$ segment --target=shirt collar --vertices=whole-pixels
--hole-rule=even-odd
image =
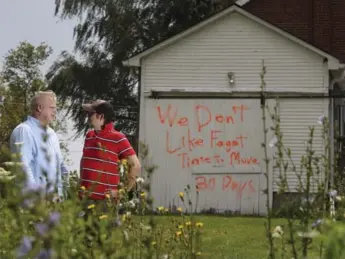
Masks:
[[[39,120],[32,116],[28,116],[27,119],[28,121],[38,127],[43,128],[44,128],[42,124]]]
[[[111,123],[105,124],[104,127],[100,132],[109,132],[114,130],[114,125],[111,121]]]
[[[27,118],[29,122],[30,122],[36,125],[36,126],[40,126],[41,128],[42,125],[40,121],[32,116],[28,116]]]

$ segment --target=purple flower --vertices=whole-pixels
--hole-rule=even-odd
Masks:
[[[114,226],[112,227],[120,227],[122,224],[121,220],[118,218],[117,219],[113,221],[112,225]]]
[[[87,214],[86,213],[85,211],[81,211],[78,215],[79,217],[83,217]]]
[[[50,212],[49,219],[50,223],[54,225],[58,223],[60,219],[60,215],[61,216],[59,212],[52,212],[51,214]]]
[[[53,251],[50,249],[42,249],[36,258],[39,259],[48,259],[52,258]]]
[[[23,201],[23,205],[21,205],[25,208],[32,208],[34,206],[35,202],[35,200],[33,199],[26,199]]]
[[[32,243],[34,239],[32,238],[34,237],[24,236],[21,243],[20,247],[18,249],[17,253],[17,257],[22,257],[28,254],[32,249]]]
[[[319,226],[323,223],[323,220],[322,219],[318,219],[318,220],[312,223],[311,227],[313,228]]]
[[[22,194],[26,195],[25,194],[33,192],[40,192],[44,190],[44,188],[39,184],[33,183],[29,183],[24,189],[23,187]]]
[[[337,195],[337,190],[333,190],[329,192],[329,196],[334,197]]]
[[[45,223],[39,223],[35,225],[36,230],[39,234],[41,236],[45,236],[47,233],[49,229],[48,225]]]

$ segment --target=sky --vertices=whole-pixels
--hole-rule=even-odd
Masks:
[[[0,0],[0,69],[4,60],[4,56],[9,50],[18,46],[21,41],[27,41],[34,45],[38,45],[42,42],[46,42],[53,49],[53,53],[42,68],[44,74],[57,58],[61,52],[65,50],[73,52],[74,43],[73,36],[73,30],[76,20],[62,20],[54,16],[55,0]],[[69,132],[68,136],[60,136],[61,140],[66,141],[69,149],[71,162],[70,169],[74,170],[78,170],[82,150],[83,140],[80,138],[75,141],[70,138],[74,136],[72,119],[67,121]]]
[[[0,57],[0,62],[3,62],[3,57],[11,48],[15,48],[22,41],[27,41],[34,45],[37,45],[44,41],[53,48],[53,53],[46,64],[43,69],[46,71],[63,50],[66,50],[72,52],[74,47],[73,32],[73,28],[76,23],[76,20],[62,20],[59,18],[54,16],[55,2],[54,0],[0,0]]]

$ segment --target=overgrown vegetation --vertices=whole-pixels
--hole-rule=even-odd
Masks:
[[[12,171],[1,170],[1,181],[5,183],[7,196],[0,200],[0,215],[2,219],[0,226],[2,233],[0,243],[0,256],[8,258],[57,258],[185,258],[196,258],[201,255],[200,236],[203,230],[203,223],[195,220],[190,212],[186,214],[184,208],[178,208],[179,216],[172,219],[171,224],[158,224],[155,215],[166,215],[169,211],[165,207],[152,208],[152,198],[150,194],[150,178],[156,166],[146,164],[144,168],[146,174],[144,178],[137,178],[138,188],[133,198],[129,200],[124,185],[128,168],[126,160],[119,161],[122,174],[122,184],[119,191],[121,197],[118,201],[108,196],[103,204],[91,202],[87,199],[87,192],[84,187],[78,188],[78,181],[71,181],[68,195],[62,203],[53,200],[53,195],[38,187],[30,189],[23,188],[24,175],[20,169],[20,165],[17,156],[11,164]],[[190,197],[190,188],[188,185],[185,190],[179,193],[180,200],[186,203],[187,208],[191,204]],[[143,146],[142,160],[144,161],[148,154],[148,150]],[[78,192],[82,192],[86,198],[78,199]]]

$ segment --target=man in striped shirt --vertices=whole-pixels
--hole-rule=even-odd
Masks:
[[[118,161],[122,159],[126,159],[129,165],[128,180],[127,186],[124,186],[128,192],[135,186],[137,176],[141,167],[139,160],[134,150],[125,135],[115,130],[113,122],[115,115],[112,105],[108,102],[103,100],[98,100],[91,103],[82,105],[83,109],[88,113],[89,122],[94,129],[88,132],[85,140],[81,162],[81,187],[85,187],[88,191],[90,200],[104,200],[107,194],[115,198],[118,197],[117,188],[120,181],[120,177],[118,167]]]

